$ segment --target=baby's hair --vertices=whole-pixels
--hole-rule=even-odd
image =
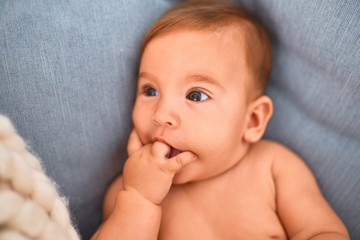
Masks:
[[[223,0],[187,0],[169,9],[150,29],[145,36],[141,48],[141,53],[143,53],[146,47],[152,39],[175,31],[184,30],[208,31],[213,32],[235,26],[246,31],[245,43],[246,47],[246,62],[251,70],[255,85],[259,92],[263,93],[268,80],[271,68],[271,45],[267,33],[263,27],[251,14],[241,7]]]

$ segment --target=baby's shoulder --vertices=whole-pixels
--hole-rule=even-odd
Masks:
[[[276,141],[263,139],[252,146],[250,153],[253,159],[257,159],[263,161],[265,158],[272,166],[273,170],[278,170],[278,171],[291,168],[295,168],[301,165],[306,165],[302,158],[292,150],[286,146]]]
[[[298,173],[309,173],[310,170],[304,160],[296,153],[292,150],[286,146],[278,142],[270,140],[262,140],[255,144],[253,151],[257,153],[257,158],[264,159],[268,159],[270,162],[272,171],[274,176],[279,175],[285,175],[281,173],[284,173],[287,175],[293,173],[293,174]]]
[[[266,156],[270,156],[274,158],[291,157],[298,157],[296,153],[292,150],[286,146],[281,143],[272,140],[263,139],[253,145],[252,147],[252,151],[257,153],[264,158],[264,154]]]
[[[278,142],[271,140],[263,139],[258,142],[252,145],[249,152],[252,157],[254,157],[264,159],[270,159],[274,160],[283,158],[284,157],[293,157],[297,155],[294,152],[284,145]]]

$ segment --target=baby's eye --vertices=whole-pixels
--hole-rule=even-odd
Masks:
[[[186,98],[192,101],[203,101],[208,99],[209,97],[208,95],[201,91],[195,90],[196,91],[191,91],[191,92],[187,94]]]
[[[151,97],[158,96],[159,94],[157,90],[151,87],[146,87],[144,90],[145,95]]]

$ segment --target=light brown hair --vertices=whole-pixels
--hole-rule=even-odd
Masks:
[[[216,31],[231,26],[237,26],[245,30],[246,61],[254,79],[254,86],[258,89],[260,93],[263,93],[268,80],[271,68],[271,45],[267,33],[261,24],[248,12],[243,8],[237,5],[221,0],[187,0],[171,8],[161,16],[158,20],[149,30],[145,36],[141,47],[142,53],[151,40],[159,36],[167,34],[174,31],[185,30]]]

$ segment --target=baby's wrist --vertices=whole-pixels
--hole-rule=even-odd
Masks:
[[[154,206],[160,208],[160,204],[154,202],[147,198],[140,192],[136,189],[128,185],[124,185],[123,188],[123,190],[117,195],[121,194],[123,195],[122,198],[126,197],[139,204],[143,204],[144,206],[148,205],[150,206]]]
[[[119,236],[127,236],[127,237],[119,237],[125,239],[130,239],[129,237],[128,236],[134,236],[139,235],[139,228],[141,235],[144,231],[145,236],[154,232],[154,230],[159,229],[161,221],[162,211],[161,206],[154,204],[146,199],[139,193],[134,188],[129,188],[118,191],[117,195],[114,208],[108,219],[106,221],[104,225],[100,228],[100,232],[103,231],[107,232],[110,234],[119,231]],[[138,237],[130,238],[133,239],[143,239]],[[111,237],[107,237],[103,239],[111,239]],[[123,226],[120,229],[119,226]]]

